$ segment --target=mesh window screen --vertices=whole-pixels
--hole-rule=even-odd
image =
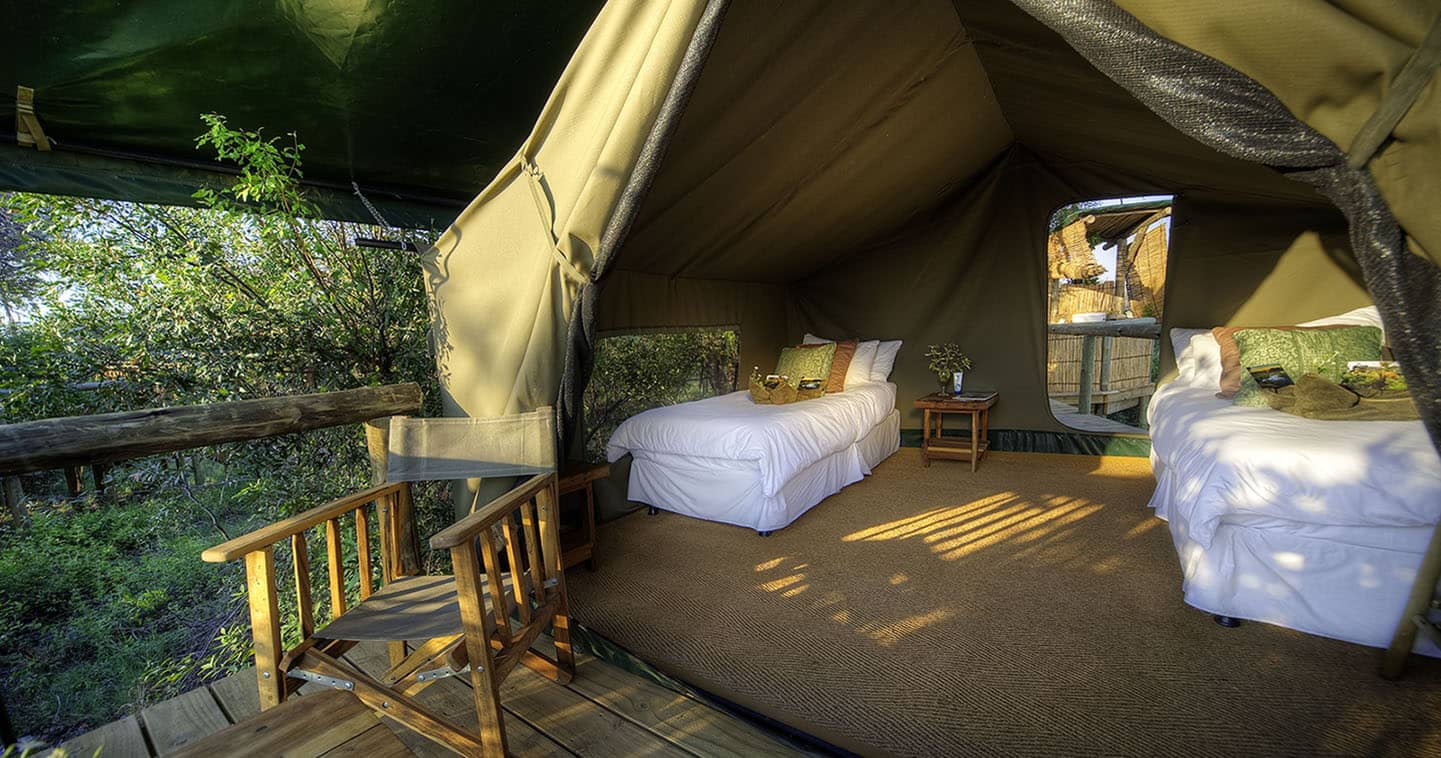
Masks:
[[[1014,0],[1015,4],[1059,34],[1084,58],[1180,131],[1221,152],[1288,172],[1291,178],[1311,184],[1330,199],[1348,218],[1352,248],[1362,268],[1366,285],[1381,314],[1394,353],[1403,370],[1431,439],[1441,450],[1441,269],[1406,250],[1403,232],[1366,170],[1350,168],[1344,150],[1292,115],[1269,90],[1225,64],[1161,36],[1109,0]]]

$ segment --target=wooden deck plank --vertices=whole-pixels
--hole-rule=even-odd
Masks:
[[[621,755],[790,756],[807,755],[783,743],[762,728],[593,657],[579,655],[577,677],[569,686],[562,687],[527,669],[517,668],[501,689],[510,753],[524,758]],[[153,749],[162,755],[259,714],[259,699],[252,668],[145,709],[140,716],[123,719],[71,740],[64,745],[71,756],[89,756],[103,744],[105,758],[149,758]],[[441,680],[418,695],[419,701],[471,729],[477,726],[473,694],[465,676]],[[385,718],[382,727],[421,756],[451,756],[452,752]],[[366,644],[351,650],[345,657],[368,673],[377,674],[389,668],[388,654],[382,645]],[[334,750],[335,755],[364,755],[383,733],[371,731],[361,733]]]
[[[441,715],[469,729],[479,729],[473,694],[464,677],[454,677],[441,680],[422,691],[416,699]],[[521,758],[543,758],[575,755],[518,717],[507,714],[505,725],[508,747],[511,754]],[[389,668],[388,654],[380,644],[364,643],[346,653],[345,659],[373,676]],[[454,753],[388,719],[386,723],[392,726],[402,741],[418,755],[450,758]]]
[[[688,750],[707,756],[800,756],[809,754],[780,741],[759,726],[725,712],[685,694],[676,692],[645,678],[587,654],[577,654],[577,674],[568,687],[651,732]],[[543,638],[536,646],[542,653],[554,656],[549,638]]]
[[[384,728],[375,712],[349,692],[330,690],[309,697],[295,698],[264,712],[264,716],[236,724],[188,744],[178,752],[172,754],[173,758],[210,758],[214,756],[264,756],[275,755],[320,756],[338,748],[373,728]],[[401,755],[401,743],[386,730],[390,749],[376,752],[388,755]]]
[[[366,731],[324,754],[324,758],[371,758],[387,748],[396,736],[391,728],[382,723]]]
[[[578,666],[577,674],[570,687],[620,716],[676,745],[705,756],[800,756],[804,754],[776,740],[757,727],[687,696],[631,674],[603,661],[592,659]]]
[[[235,673],[223,679],[213,682],[209,686],[231,723],[238,723],[260,714],[258,691],[254,669],[251,667]]]
[[[105,725],[63,743],[61,747],[67,755],[76,758],[90,758],[98,749],[105,758],[150,758],[151,753],[137,720],[134,716],[127,716],[119,720]]]
[[[1076,407],[1052,399],[1049,403],[1054,417],[1065,426],[1083,431],[1114,434],[1147,435],[1147,431],[1138,427],[1134,427],[1105,417],[1080,413]]]
[[[501,686],[501,701],[505,709],[580,756],[686,756],[690,754],[616,714],[575,691],[561,686],[523,667],[517,667]],[[507,719],[507,728],[515,721]]]
[[[230,722],[207,687],[202,687],[144,709],[141,719],[155,749],[159,755],[168,754],[191,742],[228,727]]]

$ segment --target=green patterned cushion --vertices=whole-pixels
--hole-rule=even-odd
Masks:
[[[776,374],[788,377],[788,383],[794,388],[802,378],[815,378],[826,379],[829,375],[836,347],[835,343],[827,343],[821,345],[783,348],[777,365]]]
[[[1369,325],[1334,329],[1312,330],[1245,329],[1234,334],[1240,357],[1239,363],[1242,368],[1241,386],[1233,401],[1235,405],[1254,407],[1269,407],[1265,393],[1244,368],[1268,364],[1280,364],[1294,381],[1311,372],[1335,381],[1340,380],[1348,361],[1363,361],[1380,360],[1382,352],[1382,334],[1379,328]]]

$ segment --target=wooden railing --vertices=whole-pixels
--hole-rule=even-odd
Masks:
[[[387,424],[374,422],[395,415],[415,415],[421,410],[422,394],[418,384],[410,383],[335,392],[62,418],[0,425],[0,494],[17,525],[28,521],[18,474],[64,468],[70,494],[79,494],[81,465],[91,465],[97,489],[102,488],[106,468],[116,462],[150,455],[363,422],[372,465],[372,482],[384,482]],[[366,503],[388,495],[397,498],[390,514],[407,516],[391,523],[399,524],[399,533],[382,518],[380,528],[396,534],[394,554],[382,558],[382,568],[414,567],[420,564],[410,511],[409,489],[383,486],[372,489]],[[330,521],[327,535],[332,567],[339,565],[340,540],[338,522]],[[0,749],[15,738],[0,696]],[[297,576],[303,566],[308,577],[308,562],[302,538],[295,553]],[[332,577],[332,603],[343,610],[344,586]],[[313,613],[302,610],[302,625],[313,625]],[[368,531],[368,523],[357,513],[357,528]],[[370,561],[367,538],[362,560]],[[308,591],[302,601],[309,607]],[[269,556],[273,576],[273,552]],[[361,591],[370,594],[364,582]]]
[[[379,536],[382,586],[405,574],[400,558],[399,534],[410,519],[410,483],[396,482],[359,491],[202,551],[202,561],[218,563],[244,558],[252,628],[256,643],[257,671],[262,707],[270,707],[285,699],[284,687],[299,687],[298,681],[284,679],[275,551],[277,544],[288,543],[291,547],[296,595],[297,616],[304,640],[310,640],[316,628],[306,533],[324,523],[331,621],[343,614],[347,608],[343,553],[342,519],[353,514],[357,549],[360,598],[364,600],[374,593],[374,557],[371,545],[369,504],[374,503]],[[337,655],[345,651],[337,649],[329,651]]]
[[[107,464],[148,455],[262,438],[365,421],[395,415],[413,415],[421,409],[421,387],[410,383],[323,393],[51,419],[0,425],[0,476],[98,463]]]
[[[1153,318],[1134,318],[1087,323],[1050,324],[1047,331],[1051,334],[1076,335],[1082,336],[1078,398],[1078,409],[1081,414],[1091,414],[1095,382],[1097,339],[1101,340],[1101,370],[1104,377],[1108,377],[1113,341],[1116,337],[1142,338],[1156,340],[1160,339],[1160,324]]]

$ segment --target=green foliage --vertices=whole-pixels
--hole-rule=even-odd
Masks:
[[[584,398],[584,413],[586,424],[585,450],[588,461],[604,461],[604,448],[613,431],[624,419],[648,409],[731,392],[736,389],[740,338],[734,330],[693,330],[689,331],[617,335],[598,340],[594,370]]]
[[[4,312],[6,323],[14,323],[16,319],[16,309],[31,302],[41,282],[40,272],[24,243],[24,232],[22,223],[11,214],[0,207],[0,309]]]
[[[971,360],[956,343],[946,343],[937,345],[929,345],[925,355],[929,362],[928,366],[930,371],[935,374],[941,383],[949,385],[954,373],[968,371],[972,366]]]
[[[300,183],[302,146],[293,134],[280,139],[231,128],[221,116],[207,116],[199,146],[239,171],[232,183],[199,190],[195,209],[23,194],[0,195],[0,218],[20,225],[13,248],[22,251],[36,286],[30,318],[0,330],[0,421],[9,422],[111,411],[323,391],[404,380],[420,383],[435,415],[438,401],[422,277],[413,252],[359,249],[350,242],[357,236],[402,237],[424,244],[431,230],[389,230],[320,218]],[[249,633],[240,566],[203,564],[198,555],[206,546],[368,485],[369,466],[361,430],[352,426],[139,459],[115,467],[108,496],[68,498],[60,471],[24,477],[33,523],[27,530],[0,521],[0,688],[20,731],[57,741],[250,664]],[[421,535],[431,534],[452,519],[444,487],[418,489],[415,503]],[[292,640],[298,636],[291,577],[282,577],[283,630]],[[323,588],[327,569],[321,535],[313,534],[310,554],[315,586]],[[345,552],[352,595],[359,593],[354,543]],[[314,593],[319,619],[328,618],[328,592]],[[438,568],[446,558],[426,554]],[[276,557],[288,567],[287,548]]]
[[[177,653],[207,648],[221,621],[239,612],[226,587],[243,581],[234,565],[197,571],[197,553],[213,542],[212,534],[178,517],[186,510],[179,502],[156,497],[132,504],[80,502],[73,510],[40,511],[30,528],[0,535],[0,667],[7,672],[4,692],[14,720],[22,729],[71,724],[78,717],[105,718],[115,707],[116,696],[139,703],[175,693],[174,687],[158,687],[144,675]]]

